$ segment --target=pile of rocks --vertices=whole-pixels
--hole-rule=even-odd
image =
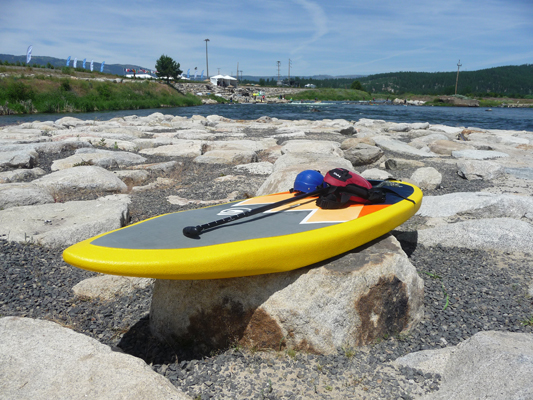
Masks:
[[[251,121],[232,120],[217,116],[184,118],[156,113],[146,117],[131,116],[104,121],[85,121],[71,117],[4,127],[0,132],[0,239],[24,243],[32,243],[58,250],[87,238],[154,215],[289,189],[302,168],[325,171],[338,167],[352,169],[368,179],[398,178],[415,183],[426,195],[417,216],[391,234],[337,260],[285,274],[206,282],[155,281],[150,323],[153,334],[161,338],[201,339],[203,345],[223,347],[232,343],[254,349],[290,349],[332,356],[340,350],[371,344],[382,338],[408,332],[424,321],[424,279],[439,279],[435,272],[421,277],[405,253],[417,246],[430,249],[464,249],[502,255],[510,253],[524,261],[533,253],[533,160],[533,132],[457,128],[426,123],[392,123],[379,120],[289,121],[266,117]],[[531,332],[533,306],[530,316],[504,315],[508,322],[522,318],[523,327],[500,325],[501,331],[467,335],[457,327],[462,344],[437,350],[413,354],[381,367],[407,373],[400,392],[414,397],[432,391],[429,398],[480,398],[498,389],[497,399],[533,395],[527,376],[533,372],[531,336],[513,331]],[[101,394],[123,377],[118,370],[126,361],[100,344],[49,322],[8,317],[0,319],[0,362],[7,392],[13,397],[26,397],[38,393],[47,398],[43,387],[78,379],[75,371],[83,371],[88,385],[67,389],[93,397]],[[145,289],[152,281],[118,277],[94,277],[71,288],[76,298],[112,298]],[[158,371],[189,392],[231,397],[231,381],[197,381],[160,365]],[[132,362],[129,383],[107,394],[110,399],[122,391],[141,390],[133,376],[146,374],[162,398],[187,398],[137,360]],[[272,385],[263,387],[263,398],[328,398],[335,390],[343,398],[346,389],[321,386],[319,376],[306,390],[273,392]],[[533,296],[533,280],[531,272],[516,284],[526,302]],[[441,286],[454,313],[461,313],[459,294],[448,292]],[[38,372],[30,369],[36,356],[50,364]],[[365,395],[369,387],[354,384],[351,396]],[[68,352],[56,344],[62,336],[70,337]],[[17,279],[12,259],[5,276]],[[241,386],[247,383],[243,370],[235,376]],[[481,374],[465,374],[472,362]],[[376,380],[385,387],[389,372]],[[505,358],[494,373],[494,359]],[[33,377],[31,382],[23,379],[20,370]],[[271,370],[260,378],[275,380]],[[65,364],[65,354],[79,354]],[[381,392],[369,392],[370,398],[379,398]],[[50,375],[60,365],[72,365]],[[213,377],[215,366],[204,372]],[[513,381],[501,380],[512,373]],[[19,353],[21,346],[32,350]],[[107,381],[101,371],[110,372]]]
[[[174,84],[174,87],[183,93],[188,93],[196,95],[204,95],[213,94],[229,101],[230,100],[237,102],[262,102],[261,98],[264,93],[265,101],[271,103],[281,103],[288,102],[288,99],[280,98],[280,96],[288,96],[308,89],[282,87],[239,86],[236,88],[232,86],[228,87],[218,87],[207,82],[205,84],[195,83],[180,82]],[[216,104],[216,101],[209,99],[203,99],[204,104]],[[254,93],[258,94],[261,91],[261,97],[257,96],[253,96]]]

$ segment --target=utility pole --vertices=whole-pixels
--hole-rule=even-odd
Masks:
[[[208,43],[210,40],[208,39],[203,40],[206,42],[206,61],[207,79],[209,79],[209,75],[208,62]]]
[[[239,63],[237,63],[237,67],[236,72],[237,70],[236,74],[237,82],[239,81]]]
[[[220,67],[216,68],[218,69],[218,75],[220,75]]]
[[[458,82],[459,72],[459,68],[463,65],[461,64],[460,63],[460,59],[457,65],[458,67],[458,68],[456,80],[455,91],[455,95],[457,95]]]
[[[289,59],[288,72],[288,79],[289,87],[291,87],[290,73],[291,63],[291,59]]]
[[[277,61],[278,73],[278,77],[277,84],[279,85],[281,84],[280,77],[280,63],[281,65],[280,61]]]

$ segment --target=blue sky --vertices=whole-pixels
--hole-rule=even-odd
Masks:
[[[78,1],[54,0],[0,0],[0,53],[24,55],[29,44],[33,45],[33,55],[94,60],[108,64],[134,64],[153,69],[157,59],[164,53],[179,62],[183,70],[206,69],[206,38],[210,39],[208,46],[209,74],[235,74],[238,66],[244,75],[277,76],[277,61],[281,61],[280,74],[286,76],[291,62],[291,76],[368,74],[401,71],[454,71],[461,59],[461,70],[475,70],[505,65],[533,64],[533,0],[363,0],[268,0],[216,0],[171,1],[103,0]]]

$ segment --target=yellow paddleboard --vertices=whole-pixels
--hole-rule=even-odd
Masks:
[[[291,193],[285,192],[199,209],[166,214],[88,239],[66,249],[63,254],[65,262],[77,267],[108,274],[181,280],[212,279],[255,275],[287,271],[306,266],[338,255],[369,242],[387,233],[413,216],[420,207],[423,195],[419,188],[407,183],[393,182],[386,184],[400,196],[388,192],[385,203],[372,205],[352,204],[343,209],[325,210],[315,206],[316,198],[308,198],[203,231],[199,237],[191,238],[183,236],[183,227],[200,225],[293,197]]]

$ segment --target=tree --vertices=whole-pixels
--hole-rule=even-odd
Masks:
[[[155,66],[157,71],[156,75],[160,78],[166,79],[166,82],[169,83],[171,77],[178,81],[178,76],[183,72],[180,68],[180,64],[175,62],[172,58],[165,55],[162,55],[157,61]]]
[[[364,91],[366,91],[359,80],[354,80],[356,81],[353,81],[350,87],[350,89]]]

